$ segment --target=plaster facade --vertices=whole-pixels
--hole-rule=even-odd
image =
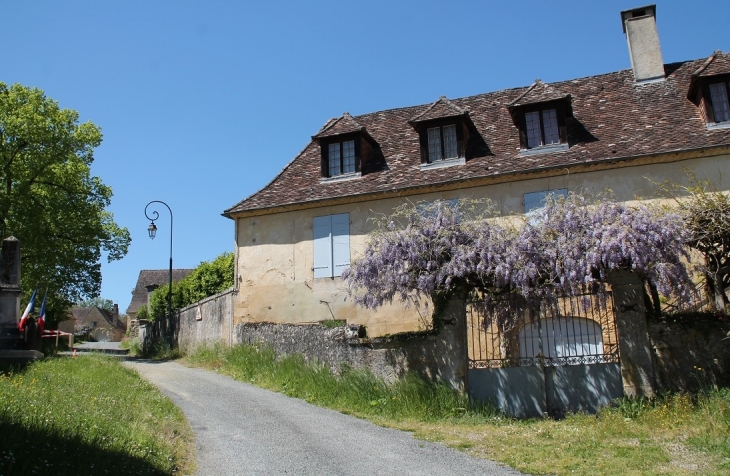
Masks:
[[[375,227],[372,217],[390,213],[405,201],[411,202],[445,200],[457,198],[491,199],[500,215],[507,216],[524,213],[524,193],[561,189],[571,192],[597,194],[610,189],[619,200],[626,201],[656,197],[657,187],[653,184],[667,182],[689,186],[687,171],[691,171],[698,180],[708,180],[719,190],[730,191],[729,154],[702,156],[701,150],[634,159],[629,163],[611,163],[534,172],[474,186],[459,184],[430,189],[401,190],[383,198],[363,197],[341,200],[339,204],[312,203],[292,209],[283,208],[236,218],[237,263],[236,274],[238,292],[234,304],[234,324],[265,322],[297,324],[312,323],[330,319],[340,319],[365,326],[369,338],[423,329],[430,318],[423,310],[397,302],[374,311],[354,305],[341,278],[314,278],[313,218],[318,216],[350,213],[350,260],[356,260],[363,253],[369,235]]]

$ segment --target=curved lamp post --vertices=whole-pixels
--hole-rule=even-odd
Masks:
[[[172,315],[172,281],[173,231],[173,215],[169,206],[163,201],[154,200],[148,203],[145,207],[145,215],[151,222],[148,228],[149,238],[154,239],[156,235],[157,229],[155,222],[159,217],[159,213],[153,209],[151,217],[148,213],[148,209],[152,204],[157,203],[165,206],[168,210],[170,214],[170,247],[169,274],[168,311],[168,319],[171,319]],[[172,346],[172,330],[170,325],[168,325],[168,340],[170,345]],[[173,321],[168,321],[169,323]]]

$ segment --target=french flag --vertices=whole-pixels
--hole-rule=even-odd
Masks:
[[[45,322],[46,314],[46,295],[44,295],[44,296],[39,314],[38,319],[38,323],[42,334],[44,331]]]
[[[35,301],[36,296],[37,292],[37,289],[35,289],[25,310],[18,324],[18,329],[23,332],[30,314],[34,311]]]

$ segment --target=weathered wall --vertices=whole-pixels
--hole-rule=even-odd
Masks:
[[[312,223],[315,216],[350,213],[350,238],[351,258],[355,259],[363,253],[369,233],[373,231],[374,223],[368,219],[379,214],[389,214],[406,200],[413,201],[464,198],[490,198],[503,216],[524,212],[523,193],[565,188],[569,191],[596,193],[611,189],[619,200],[632,201],[638,196],[650,197],[655,195],[656,187],[649,181],[687,184],[686,170],[692,170],[699,180],[710,179],[719,190],[730,190],[730,174],[725,173],[727,156],[658,163],[570,174],[545,176],[535,173],[532,178],[513,182],[379,200],[360,202],[236,219],[238,295],[234,307],[234,324],[258,322],[311,323],[334,318],[366,326],[369,337],[374,337],[423,329],[423,318],[413,306],[407,307],[399,303],[373,311],[354,305],[348,297],[341,278],[313,278],[313,236]]]
[[[254,344],[258,343],[270,346],[280,355],[300,354],[308,361],[320,362],[336,372],[344,365],[368,370],[388,381],[393,381],[409,372],[414,372],[432,380],[442,380],[454,388],[464,391],[466,383],[466,355],[464,330],[465,326],[465,314],[459,309],[464,307],[458,303],[447,309],[447,314],[457,318],[456,324],[446,324],[439,334],[401,336],[371,339],[358,337],[358,326],[344,326],[333,328],[325,328],[319,324],[299,325],[268,323],[242,323],[236,325],[234,343]]]
[[[199,345],[219,342],[227,345],[231,345],[232,327],[232,317],[234,290],[230,289],[219,294],[212,296],[179,311],[176,329],[177,345],[183,351],[189,351]]]
[[[649,333],[653,349],[656,380],[658,391],[692,390],[707,386],[716,385],[722,387],[730,387],[730,322],[726,321],[691,320],[687,322],[653,323],[649,324]]]

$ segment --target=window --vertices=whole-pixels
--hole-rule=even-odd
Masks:
[[[525,118],[527,145],[528,149],[536,147],[554,144],[559,144],[561,141],[560,136],[556,108],[539,111],[534,111],[525,113]]]
[[[730,120],[730,105],[728,100],[729,92],[729,83],[725,82],[710,84],[709,87],[710,99],[715,123],[725,122]]]
[[[356,165],[355,140],[350,140],[348,141],[330,143],[328,146],[328,172],[330,177],[344,174],[353,173],[356,171]]]
[[[349,215],[349,213],[314,217],[313,222],[314,248],[314,278],[332,278],[341,276],[343,270],[348,269],[350,265]]]
[[[549,195],[553,195],[557,197],[567,197],[568,195],[567,189],[557,189],[553,190],[543,191],[538,192],[526,193],[524,195],[524,201],[525,213],[529,213],[535,210],[537,210],[545,206],[546,199]]]
[[[427,128],[428,146],[428,162],[431,163],[441,160],[458,158],[457,131],[456,124]]]

